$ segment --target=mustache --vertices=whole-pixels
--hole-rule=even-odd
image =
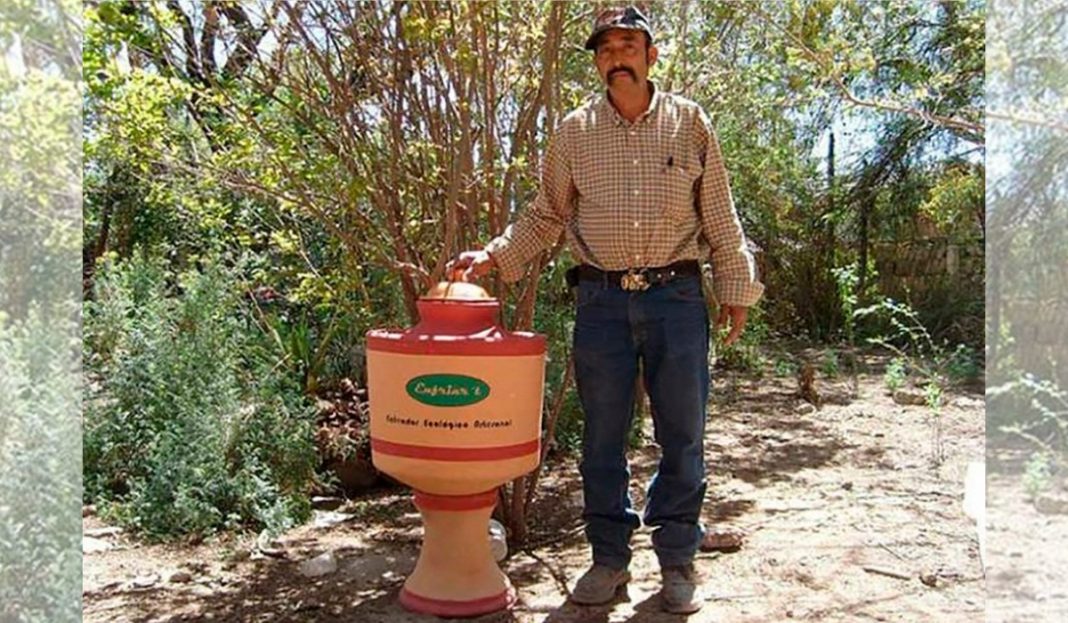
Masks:
[[[620,67],[610,71],[606,76],[610,79],[618,73],[624,73],[629,74],[632,78],[636,80],[636,75],[633,69],[626,67]]]

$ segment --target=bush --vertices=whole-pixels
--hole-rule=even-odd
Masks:
[[[893,392],[903,387],[908,378],[908,367],[907,358],[902,356],[896,356],[887,365],[884,375],[884,383],[889,391]]]
[[[722,327],[718,335],[713,335],[715,351],[714,355],[725,369],[755,374],[758,377],[763,375],[768,362],[762,352],[762,348],[771,335],[771,330],[766,321],[764,311],[761,306],[750,307],[744,331],[738,340],[728,348],[722,347],[722,341],[725,337],[730,327]],[[718,309],[710,309],[710,314],[718,313]],[[715,315],[709,321],[714,325]]]
[[[1052,381],[1039,378],[1031,374],[1022,374],[1017,380],[987,389],[988,405],[993,405],[993,416],[988,416],[988,430],[1024,439],[1050,457],[1068,457],[1068,392]],[[1016,404],[1016,408],[1011,418],[1005,417],[1006,407]]]
[[[558,261],[549,265],[542,275],[537,294],[534,329],[547,336],[547,355],[544,398],[547,413],[557,395],[571,361],[573,344],[572,340],[575,318],[574,301],[565,281],[565,272],[570,263]],[[559,416],[555,426],[554,439],[556,446],[565,453],[580,453],[584,426],[584,416],[573,377],[564,395]]]
[[[77,621],[81,610],[81,518],[79,496],[81,487],[80,438],[78,411],[81,397],[75,340],[77,329],[71,321],[74,315],[63,311],[48,319],[35,309],[17,326],[6,326],[0,311],[0,622]]]
[[[1052,462],[1048,454],[1041,452],[1033,452],[1027,463],[1025,471],[1022,477],[1025,490],[1029,499],[1033,502],[1043,493],[1050,488],[1052,476]]]
[[[974,349],[967,344],[958,344],[956,348],[946,356],[945,364],[947,376],[954,382],[971,381],[980,377],[983,372],[979,358]]]
[[[832,349],[825,352],[822,358],[820,370],[825,377],[830,378],[837,378],[841,373],[841,364],[838,352]]]
[[[314,443],[314,413],[301,391],[300,381],[276,361],[277,351],[256,327],[240,294],[238,271],[210,261],[203,270],[174,275],[159,261],[134,260],[105,267],[97,276],[96,300],[86,305],[86,343],[90,381],[85,408],[85,493],[87,500],[100,503],[107,515],[155,539],[241,527],[279,531],[309,516],[308,496],[317,462]]]

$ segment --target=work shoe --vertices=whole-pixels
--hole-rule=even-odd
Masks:
[[[661,572],[663,585],[661,591],[662,609],[666,612],[674,614],[692,614],[701,609],[704,599],[700,584],[700,579],[692,563],[684,565],[663,567]]]
[[[598,605],[606,603],[612,600],[618,589],[630,581],[631,577],[628,569],[617,569],[601,564],[594,564],[576,583],[570,599],[575,603],[583,605]]]

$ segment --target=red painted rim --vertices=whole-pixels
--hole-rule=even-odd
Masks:
[[[418,508],[428,510],[453,511],[466,511],[482,509],[495,506],[497,499],[497,493],[496,488],[485,492],[468,495],[438,495],[416,490],[413,495],[413,500]]]
[[[510,587],[498,595],[474,600],[459,601],[435,599],[421,596],[404,588],[400,591],[399,600],[402,606],[411,611],[445,617],[471,617],[503,610],[511,607],[516,602],[516,593],[514,588]]]
[[[513,333],[504,333],[496,330],[481,336],[451,336],[417,335],[382,329],[376,329],[367,333],[367,350],[372,351],[417,355],[465,355],[487,357],[514,357],[526,355],[545,355],[545,336],[534,333],[517,332]]]
[[[469,461],[486,461],[516,458],[529,454],[538,452],[540,445],[540,438],[517,444],[504,446],[469,448],[426,446],[399,443],[372,437],[371,442],[372,451],[378,453],[409,458],[415,458],[429,460],[464,462]]]

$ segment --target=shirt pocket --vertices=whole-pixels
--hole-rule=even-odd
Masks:
[[[669,156],[670,165],[665,165],[659,176],[660,193],[663,201],[663,209],[671,220],[680,224],[688,224],[693,222],[697,219],[694,197],[696,183],[702,172],[700,161],[693,155],[680,155],[678,156]]]

